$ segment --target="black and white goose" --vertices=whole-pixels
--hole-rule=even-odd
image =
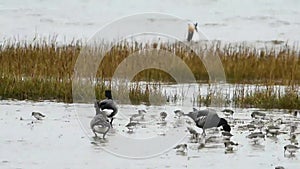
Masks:
[[[36,119],[39,120],[41,120],[46,116],[42,114],[43,113],[37,112],[32,112],[32,116]]]
[[[95,135],[96,139],[98,137],[97,134],[103,134],[103,139],[105,139],[105,136],[110,129],[111,127],[111,125],[109,121],[105,112],[101,111],[99,107],[98,106],[98,102],[95,103],[96,114],[93,118],[90,123],[90,126],[92,130]]]
[[[102,110],[100,111],[107,110],[109,111],[105,111],[108,118],[110,118],[110,123],[112,127],[112,123],[114,118],[113,118],[118,112],[118,108],[112,97],[111,90],[106,90],[105,93],[106,99],[103,100],[99,102],[100,101],[97,101],[98,107]]]
[[[188,116],[194,120],[196,124],[196,126],[203,129],[203,133],[201,134],[205,135],[205,129],[222,126],[224,131],[230,132],[231,130],[231,128],[227,121],[223,118],[220,118],[216,112],[217,111],[211,110],[195,110],[194,108],[194,111],[184,115]]]

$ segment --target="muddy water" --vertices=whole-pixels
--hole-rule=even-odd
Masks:
[[[225,150],[220,133],[213,134],[209,132],[206,137],[213,135],[217,136],[217,140],[206,144],[204,148],[198,150],[198,143],[192,143],[189,138],[191,136],[183,129],[181,120],[175,117],[173,111],[178,108],[189,111],[192,107],[160,106],[154,106],[150,107],[142,106],[120,105],[120,111],[114,123],[114,129],[107,136],[107,140],[93,140],[91,131],[85,128],[86,124],[80,123],[88,122],[93,115],[92,105],[82,104],[77,105],[48,102],[3,101],[0,101],[0,168],[6,169],[11,168],[43,168],[47,169],[58,168],[123,168],[221,168],[225,169],[240,168],[248,169],[257,168],[274,168],[279,165],[289,169],[298,169],[300,162],[300,152],[292,157],[284,156],[283,151],[283,146],[290,143],[288,134],[281,134],[276,137],[268,137],[255,145],[246,137],[250,132],[246,130],[239,130],[238,126],[246,124],[251,121],[250,114],[254,109],[235,109],[234,117],[236,124],[231,123],[233,136],[231,140],[239,144],[232,153],[224,154]],[[170,140],[158,148],[165,147],[162,151],[149,158],[139,159],[134,159],[130,158],[135,152],[139,152],[141,156],[145,155],[149,155],[149,145],[132,146],[132,142],[127,142],[129,139],[146,141],[152,138],[161,137],[167,140],[172,138],[172,134],[176,136],[176,131],[183,137],[175,137],[176,140]],[[136,113],[138,109],[145,109],[149,112],[145,115],[145,122],[134,128],[133,133],[128,133],[124,126],[128,123],[128,117],[132,114]],[[299,122],[299,118],[294,119],[282,111],[274,111],[266,111],[268,117],[275,119],[280,118]],[[185,143],[189,146],[186,154],[179,154],[171,148],[176,145],[168,142]],[[40,111],[48,116],[42,121],[37,121],[31,117],[31,111]],[[168,116],[166,119],[166,124],[162,125],[159,119],[159,112],[167,110]],[[280,126],[282,131],[287,133],[289,129],[285,124]],[[158,147],[153,142],[153,150]],[[224,115],[219,112],[220,117]],[[123,155],[128,158],[119,157]],[[76,111],[81,113],[76,114]]]

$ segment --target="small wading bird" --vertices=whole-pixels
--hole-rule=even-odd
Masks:
[[[250,134],[246,137],[252,140],[254,144],[257,144],[259,140],[264,139],[265,141],[265,134],[264,134],[261,132],[255,132]]]
[[[280,127],[272,125],[271,125],[269,126],[268,126],[266,130],[266,134],[271,134],[273,137],[279,135],[280,133],[279,129],[280,131]]]
[[[198,140],[199,136],[199,134],[196,130],[191,127],[187,127],[187,129],[192,136],[191,137],[192,140]]]
[[[37,112],[32,112],[32,116],[36,119],[39,120],[41,120],[46,116],[42,114],[43,113]]]
[[[114,118],[113,118],[118,112],[118,108],[116,104],[112,98],[111,90],[105,90],[105,93],[106,99],[103,100],[99,102],[98,100],[97,102],[98,106],[101,110],[102,111],[106,109],[110,110],[109,111],[105,111],[107,116],[107,117],[111,119],[110,122],[110,123],[112,127],[112,123]]]
[[[177,118],[178,117],[179,119],[183,114],[184,116],[184,112],[181,110],[175,110],[174,112]]]
[[[225,140],[230,140],[233,135],[229,132],[225,131],[221,133],[223,134],[222,135]]]
[[[99,107],[98,102],[95,102],[96,115],[93,118],[90,123],[90,126],[92,130],[95,135],[96,139],[98,137],[97,134],[103,134],[103,139],[105,139],[105,137],[106,133],[110,130],[111,126],[110,122],[109,121],[105,112],[101,111]]]
[[[161,112],[160,115],[161,121],[165,121],[166,117],[167,117],[167,113],[165,112]]]
[[[188,35],[187,40],[188,42],[191,41],[195,30],[197,33],[198,31],[197,27],[198,23],[193,24],[191,23],[190,23],[188,25]]]
[[[233,153],[234,152],[233,148],[235,148],[232,146],[238,146],[238,143],[235,143],[231,141],[226,141],[224,142],[225,150],[225,154],[228,153]]]
[[[130,117],[130,122],[137,122],[137,123],[145,119],[144,118],[144,117],[147,112],[144,110],[138,110],[138,114],[135,114]]]
[[[266,114],[261,112],[255,111],[251,113],[251,117],[255,119],[261,119],[265,118]]]
[[[232,117],[234,113],[234,111],[230,109],[225,109],[220,112],[224,112],[222,113],[227,117],[231,116]]]
[[[185,153],[185,149],[187,152],[187,144],[180,144],[175,147],[173,148],[176,149],[176,152],[183,153]]]
[[[294,155],[295,152],[296,154],[296,150],[297,152],[299,148],[300,150],[300,147],[299,147],[295,145],[290,144],[285,146],[284,147],[284,156],[286,151],[287,151],[291,154],[289,155]]]
[[[133,133],[134,126],[135,128],[138,124],[138,122],[130,122],[124,127],[128,128],[128,133]]]

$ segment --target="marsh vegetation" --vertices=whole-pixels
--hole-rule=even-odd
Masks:
[[[226,100],[226,104],[239,107],[288,108],[300,108],[299,93],[298,86],[300,82],[300,51],[296,45],[283,44],[261,47],[257,47],[245,43],[235,44],[223,44],[219,42],[214,42],[203,45],[199,45],[197,53],[216,56],[220,57],[226,76],[227,83],[234,84],[233,97],[225,96],[221,98]],[[38,100],[53,100],[65,102],[72,102],[72,81],[75,63],[84,45],[80,40],[75,40],[69,44],[65,45],[60,45],[53,39],[41,39],[33,41],[27,41],[5,40],[0,46],[0,95],[1,99]],[[104,58],[98,68],[96,77],[91,78],[95,84],[95,92],[98,99],[102,99],[105,96],[101,94],[106,89],[112,87],[110,82],[115,70],[122,61],[130,55],[137,52],[143,57],[143,51],[150,49],[156,49],[159,51],[166,51],[180,57],[191,70],[200,86],[203,84],[210,84],[209,77],[205,67],[201,60],[194,51],[178,43],[155,43],[143,45],[135,43],[122,42],[115,44],[102,44],[111,46],[110,51],[106,53]],[[161,87],[164,84],[175,84],[174,78],[167,73],[156,69],[147,69],[135,75],[127,89],[129,92],[131,101],[136,104],[147,103],[149,93],[156,93],[166,98],[177,98],[178,93],[167,97]],[[194,97],[195,104],[206,105],[210,105],[210,100],[212,96],[219,97],[218,92],[211,88],[206,95],[199,95]],[[104,50],[100,45],[98,50]],[[278,89],[278,85],[283,86]],[[248,89],[251,84],[251,90]]]

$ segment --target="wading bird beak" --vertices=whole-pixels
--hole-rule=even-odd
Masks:
[[[197,25],[198,25],[197,21],[194,25],[196,32],[198,32]]]

